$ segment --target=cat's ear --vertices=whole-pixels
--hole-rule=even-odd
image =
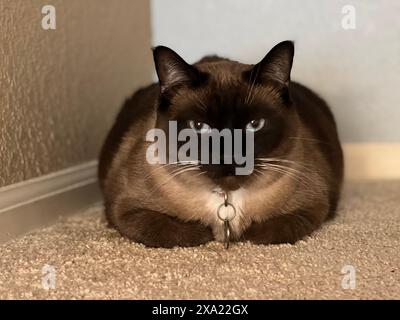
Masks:
[[[160,85],[161,93],[164,93],[170,89],[179,85],[191,85],[195,84],[200,80],[201,76],[200,72],[193,66],[187,63],[175,52],[171,49],[167,47],[163,46],[158,46],[153,49],[153,56],[155,64],[156,70]]]
[[[249,78],[256,77],[259,83],[263,83],[267,81],[272,80],[280,83],[286,86],[288,86],[290,79],[290,74],[292,66],[294,53],[294,43],[291,41],[283,41],[272,48],[265,57],[248,72]]]

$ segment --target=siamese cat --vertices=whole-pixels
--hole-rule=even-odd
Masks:
[[[237,215],[230,221],[231,241],[249,241],[256,244],[293,243],[309,235],[335,214],[343,178],[343,157],[334,118],[326,103],[309,89],[290,80],[294,51],[294,42],[284,41],[274,46],[258,64],[250,65],[215,56],[208,56],[192,65],[188,64],[174,51],[161,45],[152,50],[159,82],[137,91],[124,105],[102,148],[99,164],[99,178],[104,200],[107,220],[121,235],[150,247],[198,246],[212,240],[224,241],[224,222],[218,216],[217,212],[225,197],[235,210]],[[150,142],[145,139],[149,130],[159,128],[168,133],[168,123],[175,121],[179,130],[191,129],[198,137],[211,128],[232,130],[239,129],[252,132],[254,139],[254,169],[248,175],[235,175],[235,169],[240,165],[221,160],[219,164],[207,164],[200,161],[183,162],[171,161],[166,164],[149,163],[145,158]]]

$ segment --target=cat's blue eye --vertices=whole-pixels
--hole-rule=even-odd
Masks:
[[[258,131],[264,127],[265,123],[265,119],[262,118],[258,120],[253,120],[249,122],[246,126],[246,130],[252,131],[254,132]]]
[[[207,124],[203,122],[196,121],[190,120],[189,122],[189,126],[198,133],[203,134],[212,132],[211,131],[211,127]]]

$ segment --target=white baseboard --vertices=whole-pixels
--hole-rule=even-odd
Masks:
[[[345,160],[345,176],[347,180],[363,180],[386,179],[400,179],[400,143],[346,143],[343,145]]]
[[[53,223],[60,217],[75,213],[83,210],[101,201],[101,197],[97,184],[97,161],[92,161],[37,178],[29,180],[6,187],[0,188],[0,244],[40,227]]]

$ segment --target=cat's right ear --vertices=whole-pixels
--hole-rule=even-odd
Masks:
[[[175,52],[171,49],[167,47],[163,46],[158,46],[153,49],[153,56],[156,70],[159,81],[161,93],[164,93],[171,89],[180,85],[188,85],[188,86],[197,84],[202,78],[202,74],[193,66],[187,63]]]
[[[290,79],[290,75],[293,62],[294,50],[294,43],[291,41],[283,41],[272,48],[264,58],[250,70],[245,73],[245,76],[251,81],[257,81],[260,83],[264,83],[271,80],[281,84],[285,86],[288,86]]]

